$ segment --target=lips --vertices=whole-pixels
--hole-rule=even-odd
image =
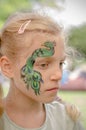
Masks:
[[[48,89],[45,91],[53,91],[59,89],[56,87]]]

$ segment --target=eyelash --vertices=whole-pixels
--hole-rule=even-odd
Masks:
[[[47,69],[48,68],[50,63],[46,62],[42,63],[37,64],[37,66],[41,69]],[[59,67],[62,68],[65,63],[66,62],[62,61],[59,63]]]
[[[49,63],[42,63],[38,65],[40,66],[39,67],[42,69],[46,69],[49,65]]]
[[[62,68],[65,63],[63,60],[61,63],[60,61],[60,67]]]

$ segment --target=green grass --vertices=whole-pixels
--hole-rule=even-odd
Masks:
[[[81,119],[83,120],[81,120],[84,127],[86,130],[86,91],[59,91],[59,95],[64,101],[77,105],[79,109],[81,112]]]

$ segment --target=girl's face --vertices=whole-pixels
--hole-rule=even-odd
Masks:
[[[22,53],[16,62],[16,64],[12,65],[15,67],[13,67],[15,71],[14,72],[13,79],[13,83],[16,88],[22,95],[27,97],[28,99],[32,99],[35,101],[39,101],[45,103],[49,102],[54,100],[57,95],[58,90],[60,86],[60,82],[62,75],[62,66],[64,62],[65,58],[64,49],[64,41],[62,37],[63,36],[58,35],[58,37],[56,36],[43,34],[39,34],[31,35],[31,37],[29,33],[29,37],[32,39],[33,38],[31,46],[28,48],[27,48],[26,52],[22,52]],[[47,43],[47,42],[52,43],[53,47],[45,47],[44,44]]]

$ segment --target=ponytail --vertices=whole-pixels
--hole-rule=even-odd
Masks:
[[[0,32],[0,59],[2,55],[1,52],[1,30]]]
[[[1,84],[0,85],[0,118],[3,112],[3,103],[2,102],[3,92]]]
[[[3,103],[2,102],[3,92],[1,82],[0,85],[0,118],[3,112],[3,104],[2,106]],[[1,52],[1,31],[0,33],[0,59],[2,55]]]

